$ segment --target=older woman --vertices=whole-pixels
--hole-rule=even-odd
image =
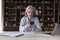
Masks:
[[[27,7],[25,11],[25,15],[26,16],[22,17],[20,24],[20,30],[19,28],[20,32],[40,32],[41,31],[41,27],[39,21],[37,17],[35,17],[35,8],[34,7],[30,5],[30,6]]]

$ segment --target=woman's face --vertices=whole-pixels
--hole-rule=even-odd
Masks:
[[[28,17],[31,18],[32,18],[34,14],[34,10],[33,9],[29,9],[27,12]]]

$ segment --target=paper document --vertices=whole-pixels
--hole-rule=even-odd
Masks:
[[[24,34],[12,32],[8,32],[6,33],[1,33],[0,35],[2,36],[6,36],[17,37],[25,35]]]

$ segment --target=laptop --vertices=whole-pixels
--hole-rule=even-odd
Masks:
[[[55,23],[55,26],[52,32],[45,33],[43,34],[53,35],[51,36],[56,35],[60,35],[60,24]]]

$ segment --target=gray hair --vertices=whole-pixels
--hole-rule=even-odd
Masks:
[[[30,5],[28,6],[27,7],[25,11],[25,16],[27,16],[27,12],[29,9],[33,9],[35,14],[35,7],[34,7],[31,5]]]

